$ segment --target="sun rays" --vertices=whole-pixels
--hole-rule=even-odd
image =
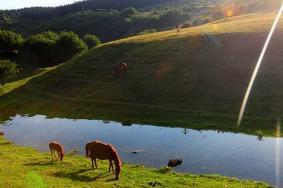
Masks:
[[[281,125],[280,120],[278,120],[276,128],[276,146],[275,150],[276,154],[275,158],[276,166],[275,174],[276,176],[276,187],[280,188],[280,163],[281,165],[280,156],[280,148],[281,132]]]
[[[264,45],[260,55],[253,73],[247,89],[243,100],[238,118],[237,124],[239,127],[242,121],[243,117],[243,116],[245,112],[247,103],[255,80],[259,69],[261,65],[267,49],[271,40],[272,37],[283,11],[283,2],[276,17],[274,21],[270,31]]]

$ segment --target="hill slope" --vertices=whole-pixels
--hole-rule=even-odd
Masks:
[[[258,13],[226,19],[198,27],[183,30],[181,35],[176,35],[176,31],[169,31],[128,38],[104,44],[55,69],[41,76],[34,79],[24,86],[4,95],[0,100],[0,110],[15,109],[20,113],[41,114],[52,116],[75,118],[94,118],[133,122],[164,124],[175,126],[229,130],[253,133],[258,129],[264,130],[266,134],[274,134],[275,126],[272,120],[283,116],[283,86],[282,82],[283,70],[283,57],[282,53],[283,41],[282,31],[283,27],[282,19],[273,39],[256,82],[248,107],[244,125],[239,128],[235,126],[237,116],[244,93],[267,34],[275,15]],[[112,72],[114,66],[123,60],[129,64],[129,71],[116,81]]]

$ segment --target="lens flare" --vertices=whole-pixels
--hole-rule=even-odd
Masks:
[[[228,17],[230,17],[234,16],[234,10],[233,9],[229,9],[225,11],[225,15]]]
[[[276,178],[276,187],[280,188],[280,161],[281,163],[280,158],[280,147],[281,131],[281,126],[280,121],[279,119],[277,123],[276,136],[276,155],[275,159],[276,165],[276,174],[275,172]]]
[[[262,64],[263,59],[272,37],[283,11],[283,2],[282,4],[272,26],[267,38],[260,55],[253,73],[247,89],[243,100],[238,118],[238,120],[237,125],[240,126],[246,107],[250,94],[252,88],[256,77],[261,64]]]

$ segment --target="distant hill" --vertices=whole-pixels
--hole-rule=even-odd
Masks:
[[[48,30],[56,31],[69,30],[76,32],[82,36],[86,34],[95,34],[104,41],[107,41],[148,31],[160,31],[166,29],[170,29],[176,25],[193,19],[207,13],[211,6],[221,1],[219,0],[210,1],[206,0],[198,1],[200,0],[118,0],[88,0],[68,5],[58,7],[46,8],[38,7],[15,10],[0,11],[0,28],[7,29],[22,33],[26,36],[36,33]],[[126,16],[123,11],[130,7],[136,8],[138,12],[132,15]]]
[[[158,31],[162,31],[174,28],[178,24],[185,23],[184,27],[189,27],[199,25],[228,16],[233,16],[263,10],[272,10],[278,6],[278,0],[272,0],[268,1],[262,0],[247,1],[243,0],[234,0],[230,1],[220,0],[118,0],[85,0],[73,4],[57,7],[41,7],[27,8],[15,10],[4,10],[0,11],[0,28],[16,31],[28,36],[32,34],[48,30],[55,31],[70,30],[75,32],[82,36],[86,34],[95,34],[104,41],[109,41],[142,33]],[[135,8],[138,12],[124,14],[129,7]],[[224,12],[228,9],[231,12],[231,7],[234,15],[228,15]]]
[[[20,113],[26,113],[35,114],[40,113],[55,117],[108,119],[122,121],[175,125],[186,127],[217,129],[251,132],[261,129],[273,135],[274,127],[272,120],[283,116],[283,86],[281,82],[283,75],[282,57],[283,39],[282,35],[283,23],[282,18],[273,39],[264,61],[263,66],[256,81],[248,107],[243,126],[239,128],[235,126],[238,113],[243,96],[252,72],[275,15],[268,13],[258,13],[224,19],[197,27],[182,30],[181,35],[177,35],[175,30],[127,38],[104,44],[59,67],[31,81],[27,84],[7,94],[0,99],[0,109],[14,108]],[[112,71],[115,65],[120,62],[127,62],[129,66],[128,72],[122,76],[120,80],[115,80]],[[251,120],[258,120],[258,123],[248,124]]]

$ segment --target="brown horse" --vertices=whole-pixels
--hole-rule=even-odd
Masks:
[[[119,78],[122,71],[125,72],[127,71],[128,67],[129,66],[125,63],[120,63],[114,68],[115,78],[118,79]]]
[[[52,159],[53,161],[53,157],[54,155],[56,159],[56,151],[58,155],[58,159],[60,159],[62,161],[64,157],[65,153],[63,148],[61,144],[55,142],[51,142],[50,144],[49,142],[49,146],[51,153]]]
[[[116,174],[116,180],[118,180],[121,169],[122,163],[118,154],[115,148],[110,144],[106,144],[99,141],[95,141],[93,142],[87,143],[85,147],[86,151],[86,156],[91,158],[92,166],[93,170],[94,169],[94,165],[95,163],[95,167],[98,168],[96,161],[96,159],[105,160],[109,160],[109,173],[112,167],[112,172]],[[113,160],[115,164],[115,172],[114,172],[113,163],[112,164]]]
[[[5,135],[4,132],[0,131],[0,136],[4,136]]]

